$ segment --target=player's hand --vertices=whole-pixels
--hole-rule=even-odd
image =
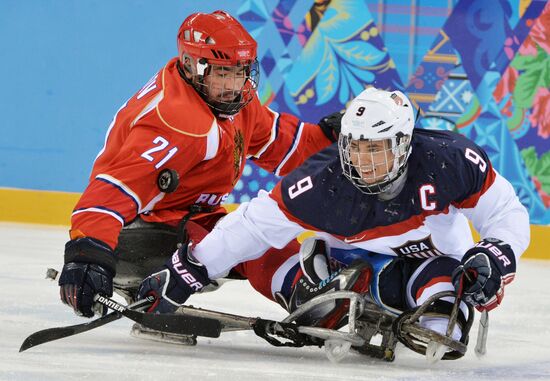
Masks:
[[[452,276],[452,281],[457,293],[463,296],[464,301],[474,306],[481,311],[485,310],[489,311],[497,307],[501,302],[504,296],[504,287],[513,280],[515,273],[515,258],[512,251],[509,246],[498,240],[492,239],[481,240],[474,248],[467,251],[462,260],[461,265],[454,270]]]
[[[60,289],[60,295],[62,302],[72,307],[77,315],[87,317],[93,317],[96,312],[103,315],[107,312],[104,306],[94,305],[94,298],[96,294],[108,296],[112,296],[113,292],[112,280],[113,278],[112,273],[99,265],[82,263],[71,262],[64,265],[59,281]]]
[[[322,118],[321,119],[318,124],[327,138],[333,142],[337,142],[341,129],[341,121],[343,113],[339,112],[335,112]]]
[[[111,297],[113,293],[113,278],[115,274],[114,267],[114,258],[109,247],[101,241],[86,237],[70,241],[66,244],[65,251],[65,262],[59,279],[60,295],[62,302],[73,308],[74,312],[78,315],[88,317],[93,317],[95,311],[105,315],[107,309],[102,306],[94,305],[94,299],[95,295],[99,294]]]
[[[191,246],[183,247],[174,253],[161,270],[152,274],[143,280],[138,290],[137,300],[143,299],[147,296],[153,296],[155,299],[153,305],[149,308],[147,312],[163,313],[172,313],[185,303],[192,294],[200,290],[210,282],[208,277],[206,268],[191,258],[187,253]]]

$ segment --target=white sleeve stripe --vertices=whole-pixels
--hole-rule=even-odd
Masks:
[[[107,182],[111,183],[134,200],[138,208],[137,213],[138,214],[142,213],[143,210],[141,201],[138,195],[122,182],[119,180],[109,175],[105,174],[98,174],[95,179],[100,179]]]
[[[163,199],[166,194],[167,193],[161,192],[155,196],[143,209],[143,212],[147,212],[153,209],[156,204]]]
[[[164,91],[160,91],[145,107],[136,117],[132,122],[130,126],[133,127],[138,121],[140,119],[149,112],[153,110],[160,102],[163,98],[164,94]]]
[[[110,133],[115,124],[118,113],[127,105],[128,101],[126,101],[117,111],[111,123],[108,128],[105,138],[104,144],[102,148],[97,155],[94,161],[100,156],[104,153]]]
[[[209,160],[215,157],[219,147],[219,128],[215,118],[210,129],[207,135],[207,146],[205,155],[204,160]]]
[[[122,226],[124,226],[124,220],[117,214],[109,210],[93,207],[90,208],[80,209],[73,212],[72,216],[82,213],[86,212],[90,212],[101,213],[106,214],[111,216],[121,223]]]
[[[294,153],[296,150],[299,144],[304,125],[302,121],[299,126],[298,130],[295,136],[292,147],[281,162],[277,167],[275,171],[274,170],[275,175],[280,176],[280,172],[286,163]]]
[[[247,159],[248,158],[255,157],[253,158],[259,159],[269,147],[275,140],[278,133],[279,121],[280,114],[268,108],[267,108],[274,116],[274,118],[271,131],[271,135],[269,140],[256,154],[252,155],[248,155]]]

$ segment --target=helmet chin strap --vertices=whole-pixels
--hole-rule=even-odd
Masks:
[[[181,60],[178,60],[176,64],[176,67],[179,74],[182,79],[189,84],[192,85],[191,79],[186,76],[185,70],[183,67],[183,62],[182,64]]]

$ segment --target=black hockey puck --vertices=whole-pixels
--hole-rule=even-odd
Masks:
[[[46,279],[55,280],[56,280],[58,273],[58,271],[52,268],[48,268],[46,272]]]
[[[160,191],[166,193],[171,193],[175,191],[179,184],[179,175],[175,170],[171,169],[163,169],[159,174],[157,178],[157,185]]]

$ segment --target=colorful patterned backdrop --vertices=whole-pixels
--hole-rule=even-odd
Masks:
[[[259,56],[262,72],[260,95],[262,102],[279,111],[291,112],[304,120],[316,122],[324,115],[344,108],[351,99],[369,85],[406,91],[420,111],[419,126],[423,128],[455,130],[469,137],[486,150],[496,169],[512,183],[522,202],[528,208],[532,224],[550,224],[550,3],[544,0],[460,0],[456,1],[426,0],[317,0],[313,1],[281,0],[275,1],[247,0],[238,9],[237,16],[259,43]],[[249,200],[261,188],[271,189],[278,179],[252,164],[247,164],[244,174],[228,202],[237,203]]]

